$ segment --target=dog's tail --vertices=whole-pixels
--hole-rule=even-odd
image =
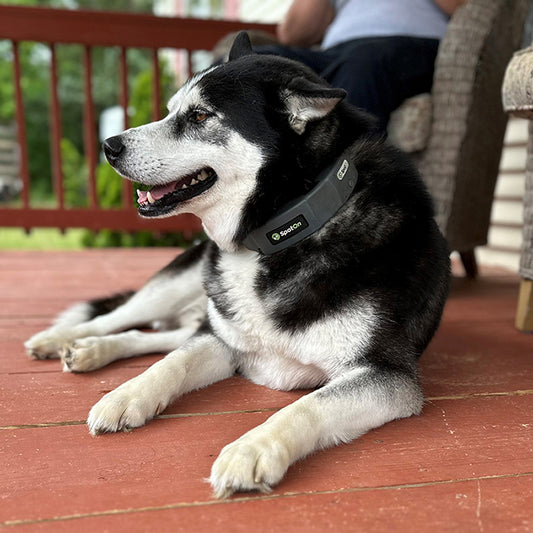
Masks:
[[[73,326],[88,321],[97,316],[109,313],[129,300],[135,293],[135,291],[125,291],[107,297],[99,298],[83,302],[77,303],[67,309],[56,318],[54,325],[67,326]]]

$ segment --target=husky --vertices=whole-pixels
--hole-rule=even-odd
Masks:
[[[269,491],[280,482],[291,464],[317,450],[350,441],[390,421],[421,413],[423,398],[416,364],[438,327],[449,288],[450,268],[448,247],[435,222],[431,199],[413,163],[375,131],[373,119],[344,102],[345,91],[331,87],[305,66],[284,58],[254,53],[246,33],[240,33],[233,44],[228,61],[193,76],[169,101],[167,118],[126,131],[103,142],[107,159],[120,175],[145,186],[138,193],[139,213],[144,217],[167,217],[186,212],[199,216],[209,239],[178,256],[135,293],[78,304],[61,315],[52,327],[33,336],[25,345],[32,358],[60,358],[65,372],[88,372],[121,358],[150,353],[169,354],[142,373],[101,398],[90,410],[87,423],[91,434],[129,430],[145,424],[183,394],[239,374],[258,384],[281,390],[314,389],[223,449],[212,467],[209,480],[218,499],[240,491]],[[135,330],[149,324],[158,331]]]

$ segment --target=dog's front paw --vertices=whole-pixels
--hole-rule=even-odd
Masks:
[[[104,339],[97,337],[86,337],[88,338],[79,339],[62,347],[60,354],[64,372],[88,372],[102,367],[108,362],[106,357],[107,353],[107,344]]]
[[[142,375],[125,383],[118,388],[104,396],[99,402],[94,405],[89,414],[87,424],[92,435],[108,432],[126,431],[143,425],[161,411],[165,407],[158,403],[155,397],[158,391],[153,389],[144,390],[139,381]]]
[[[68,334],[68,330],[58,327],[53,327],[36,334],[27,341],[24,344],[27,354],[34,359],[42,359],[59,358],[61,350],[65,344],[72,340]]]
[[[226,498],[238,491],[258,490],[262,492],[269,492],[273,486],[280,482],[290,464],[289,453],[285,446],[265,429],[258,426],[234,442],[224,447],[212,467],[210,481],[216,498]]]

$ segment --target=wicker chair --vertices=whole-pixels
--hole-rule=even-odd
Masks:
[[[522,278],[516,321],[516,327],[523,331],[533,331],[533,80],[533,46],[516,53],[507,68],[502,89],[503,102],[505,110],[516,116],[529,119],[529,131],[528,152],[526,168],[526,190],[524,198],[524,222],[522,252],[520,262],[520,274]]]
[[[420,138],[414,145],[416,159],[435,203],[437,221],[447,240],[451,250],[459,251],[468,276],[475,277],[477,270],[473,248],[487,243],[491,208],[507,120],[501,104],[501,86],[506,66],[512,54],[520,45],[523,26],[529,4],[529,0],[468,0],[453,16],[440,46],[436,62],[430,109],[433,115],[419,121],[423,131],[429,131],[429,138],[420,146]],[[413,128],[407,119],[392,116],[390,136],[401,147],[413,153],[413,144],[405,146],[405,139],[413,139]],[[402,115],[409,104],[408,100],[395,112]],[[415,97],[420,107],[422,97]]]

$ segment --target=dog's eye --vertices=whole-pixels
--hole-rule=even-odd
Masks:
[[[189,120],[194,123],[198,124],[203,122],[207,119],[208,115],[205,111],[198,110],[194,110],[189,116]]]

